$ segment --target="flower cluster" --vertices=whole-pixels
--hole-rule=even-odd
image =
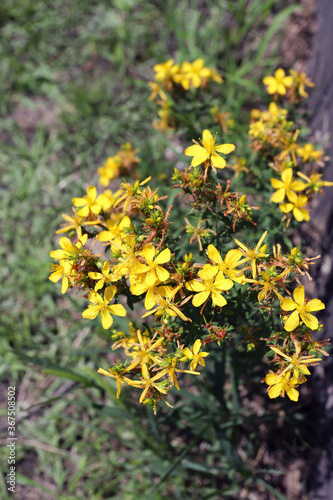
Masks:
[[[179,116],[174,111],[173,106],[175,102],[191,89],[206,88],[209,82],[213,81],[220,84],[223,83],[223,79],[216,70],[205,66],[203,58],[198,58],[192,63],[185,61],[181,64],[174,63],[173,58],[164,63],[156,64],[153,69],[155,73],[153,82],[148,82],[151,92],[149,100],[154,100],[158,97],[157,103],[160,107],[158,114],[160,119],[152,123],[154,127],[163,130],[173,129]]]
[[[136,156],[139,150],[139,149],[133,150],[130,142],[122,145],[120,150],[113,156],[107,158],[103,165],[98,168],[99,182],[106,188],[112,180],[116,179],[121,176],[125,176],[130,175],[137,166],[140,160]]]
[[[62,293],[76,286],[90,301],[82,316],[91,321],[99,316],[104,330],[110,329],[115,317],[126,317],[135,307],[135,316],[140,315],[149,322],[141,325],[130,323],[128,332],[113,332],[113,349],[122,348],[126,359],[107,369],[100,368],[98,372],[116,380],[118,398],[123,385],[127,385],[140,390],[139,401],[155,409],[159,400],[165,400],[171,388],[179,389],[179,376],[184,373],[199,376],[198,365],[203,366],[211,351],[202,351],[202,345],[224,342],[242,327],[242,308],[248,301],[251,313],[264,311],[271,315],[269,330],[262,322],[261,338],[275,354],[276,371],[266,376],[270,398],[286,394],[293,400],[298,400],[297,386],[305,381],[309,373],[308,366],[320,362],[317,353],[322,351],[323,344],[314,340],[313,333],[321,327],[313,313],[326,307],[319,299],[307,300],[298,279],[308,271],[309,262],[296,247],[288,254],[282,255],[280,246],[274,247],[272,255],[264,241],[268,234],[265,230],[255,247],[236,239],[222,241],[203,216],[204,211],[210,211],[226,227],[236,227],[236,223],[251,221],[251,208],[247,205],[245,195],[241,197],[229,190],[230,180],[224,186],[217,180],[217,173],[227,165],[224,156],[236,149],[233,144],[218,144],[209,130],[204,130],[200,143],[196,142],[185,150],[185,155],[193,157],[185,173],[175,172],[174,177],[199,217],[199,222],[196,228],[187,221],[187,232],[192,234],[190,242],[180,244],[170,231],[172,206],[165,212],[161,206],[164,198],[148,185],[150,178],[132,183],[123,182],[117,192],[106,190],[98,196],[95,186],[90,186],[82,198],[73,198],[73,216],[64,216],[68,223],[60,231],[67,232],[69,237],[62,236],[59,241],[60,248],[50,254],[58,263],[52,265],[51,281],[62,280]],[[105,247],[103,255],[92,251],[95,240]],[[291,178],[288,186],[283,187],[286,196],[296,188]],[[190,254],[183,253],[186,246],[191,248]]]
[[[279,68],[275,71],[274,76],[267,76],[263,79],[263,83],[267,86],[267,92],[275,97],[288,95],[289,99],[294,102],[302,98],[307,98],[308,94],[305,89],[305,87],[314,87],[314,83],[310,79],[305,72],[299,73],[292,69],[290,69],[290,75],[287,76],[282,68]]]
[[[323,151],[315,149],[312,143],[299,143],[300,129],[294,121],[288,119],[290,112],[284,107],[278,106],[277,102],[271,102],[267,109],[261,111],[257,109],[252,110],[249,132],[252,140],[252,148],[266,159],[267,163],[276,171],[278,178],[273,177],[271,181],[272,187],[276,190],[271,197],[272,203],[277,203],[289,225],[292,216],[299,222],[310,220],[309,208],[314,195],[319,194],[324,186],[332,186],[333,183],[322,180],[322,174],[317,170],[324,165],[324,159]],[[313,86],[312,82],[308,79],[305,73],[300,74],[290,69],[291,76],[286,76],[284,70],[279,67],[274,76],[266,76],[263,81],[269,94],[274,94],[276,98],[286,98],[292,103],[308,96],[303,86]]]

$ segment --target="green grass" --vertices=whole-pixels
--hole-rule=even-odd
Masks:
[[[143,2],[137,0],[89,1],[2,0],[0,10],[0,108],[2,117],[0,159],[1,184],[0,193],[1,248],[0,330],[1,376],[4,385],[16,385],[18,393],[18,426],[17,468],[18,498],[90,499],[113,498],[135,500],[140,497],[155,499],[237,498],[239,491],[233,477],[235,471],[250,487],[264,491],[264,481],[256,483],[256,475],[234,449],[238,427],[246,427],[256,443],[243,452],[250,460],[259,447],[255,433],[256,422],[243,415],[228,427],[227,414],[221,416],[222,428],[213,430],[208,423],[217,417],[213,400],[209,395],[203,412],[200,398],[183,388],[183,394],[191,403],[191,408],[182,408],[176,398],[174,410],[162,410],[156,418],[144,409],[138,409],[129,395],[118,401],[113,386],[96,373],[97,367],[111,359],[108,339],[97,324],[92,326],[81,319],[82,299],[73,294],[64,298],[48,277],[50,265],[49,252],[56,244],[54,233],[61,220],[61,213],[70,211],[72,196],[82,196],[84,189],[96,180],[96,168],[125,141],[140,149],[142,177],[172,170],[173,164],[163,155],[168,140],[150,126],[157,110],[148,100],[147,80],[153,77],[152,65],[172,57],[176,60],[203,58],[233,83],[223,90],[223,106],[242,119],[251,102],[262,95],[256,81],[277,62],[277,48],[282,24],[294,8],[291,2],[266,0],[212,1],[179,0]],[[0,498],[8,498],[5,482],[0,480]],[[206,451],[200,452],[200,436],[204,436]],[[7,473],[6,453],[1,459],[3,470]],[[186,132],[180,129],[174,137],[180,136]]]

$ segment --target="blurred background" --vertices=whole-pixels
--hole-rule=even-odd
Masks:
[[[329,152],[332,109],[332,37],[328,34],[333,22],[331,1],[291,0],[153,0],[108,0],[71,2],[67,0],[2,0],[0,7],[0,109],[1,233],[0,303],[1,403],[6,401],[8,384],[17,388],[17,498],[28,500],[51,499],[104,499],[135,500],[139,498],[212,499],[228,498],[273,499],[327,498],[332,488],[332,426],[331,363],[315,373],[313,389],[294,415],[288,416],[285,411],[260,425],[250,418],[233,423],[233,437],[222,427],[213,438],[194,416],[198,402],[195,394],[184,390],[188,409],[162,409],[156,417],[125,398],[116,401],[114,386],[95,373],[103,357],[108,356],[110,340],[101,327],[93,327],[81,318],[83,299],[74,294],[62,296],[59,288],[48,280],[50,265],[49,251],[57,247],[54,233],[62,221],[61,213],[70,213],[72,196],[81,196],[89,185],[97,182],[96,168],[128,141],[140,151],[140,179],[153,175],[161,183],[173,170],[177,156],[177,132],[172,140],[151,125],[156,113],[147,82],[153,79],[153,65],[170,59],[191,61],[201,57],[232,83],[224,96],[229,111],[236,117],[258,102],[258,90],[263,74],[271,74],[278,66],[308,71],[317,86],[310,103],[314,139]],[[331,290],[332,200],[328,192],[316,209],[316,217],[322,231],[316,244],[327,262],[324,271],[318,266],[315,276],[321,299],[330,302]],[[9,498],[5,479],[0,478],[0,497]],[[1,430],[6,433],[5,409],[1,404]],[[3,472],[8,473],[6,450],[1,458]],[[240,454],[239,445],[246,434],[250,438]],[[332,169],[328,165],[326,179],[333,181]],[[258,416],[263,408],[251,408]],[[331,325],[323,337],[329,337]]]

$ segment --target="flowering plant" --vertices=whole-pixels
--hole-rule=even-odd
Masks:
[[[318,299],[307,300],[302,282],[313,260],[304,256],[300,249],[293,245],[283,253],[279,237],[268,225],[260,230],[262,208],[250,204],[245,193],[241,195],[232,189],[232,180],[223,173],[227,166],[236,179],[252,171],[245,161],[236,157],[236,164],[229,163],[229,156],[238,146],[232,143],[217,144],[217,135],[205,128],[201,139],[193,138],[194,144],[184,148],[184,155],[193,159],[182,169],[175,168],[172,178],[174,188],[178,190],[178,207],[165,205],[166,198],[150,185],[151,178],[122,183],[117,190],[106,189],[98,195],[96,186],[90,186],[83,197],[73,199],[73,216],[63,215],[67,223],[57,232],[69,234],[60,238],[60,248],[50,253],[57,262],[52,268],[51,281],[62,280],[62,293],[76,286],[90,302],[81,315],[90,320],[100,317],[103,328],[109,330],[117,316],[130,318],[127,331],[110,330],[113,341],[112,349],[123,349],[122,359],[109,368],[99,368],[99,373],[115,379],[118,398],[124,385],[140,391],[139,401],[156,410],[157,403],[162,400],[170,407],[169,392],[174,387],[179,390],[179,378],[184,374],[199,376],[198,365],[203,367],[224,346],[252,354],[260,344],[273,367],[263,378],[270,398],[287,395],[292,401],[298,401],[298,388],[310,373],[308,367],[320,363],[326,341],[317,341],[314,334],[322,327],[314,314],[326,306]],[[321,174],[312,172],[308,176],[300,170],[309,161],[322,165],[323,154],[308,143],[303,145],[297,142],[299,130],[287,118],[289,112],[272,101],[267,110],[252,110],[249,134],[252,148],[281,176],[270,180],[275,192],[269,194],[271,202],[278,203],[283,215],[292,213],[297,222],[310,220],[309,211],[305,207],[312,196],[331,184],[321,180]],[[222,84],[222,78],[213,70],[204,67],[203,60],[199,59],[192,64],[174,65],[173,61],[155,66],[155,84],[150,84],[154,97],[159,94],[164,102],[166,94],[180,85],[184,91],[205,86],[210,79]],[[287,78],[282,70],[277,70],[274,77],[266,77],[264,81],[271,95],[288,97],[293,104],[305,95],[304,85],[310,85],[309,80],[294,72]],[[132,174],[140,161],[130,144],[126,144],[116,155],[99,168],[100,183],[105,187],[119,175]],[[192,237],[187,241],[172,229],[181,210],[186,211],[185,230]],[[256,233],[256,244],[248,243]],[[302,181],[294,176],[295,170]]]

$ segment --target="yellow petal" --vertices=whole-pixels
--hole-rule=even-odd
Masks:
[[[200,281],[195,280],[191,280],[185,285],[188,290],[198,292],[204,291],[206,288],[203,283],[198,282]]]
[[[210,131],[206,129],[203,132],[203,137],[202,141],[204,146],[208,151],[209,152],[211,152],[215,142],[215,140]]]
[[[101,317],[102,325],[104,329],[109,329],[111,326],[113,322],[113,319],[111,315],[106,309],[102,309],[101,312]]]
[[[95,188],[97,187],[91,186],[87,188],[87,194],[89,198],[89,199],[94,200],[95,200],[97,193],[97,189]]]
[[[281,177],[284,183],[286,184],[290,184],[291,181],[293,176],[293,169],[291,168],[287,168],[281,173]]]
[[[209,257],[214,263],[221,264],[223,261],[221,256],[216,247],[211,244],[208,246],[207,253]]]
[[[62,285],[61,292],[63,294],[67,291],[69,283],[68,277],[64,276],[62,281]]]
[[[169,249],[167,248],[166,248],[156,257],[155,262],[155,263],[159,264],[163,264],[169,262],[171,258],[171,253]]]
[[[263,82],[266,86],[267,85],[275,84],[275,78],[272,76],[267,76],[263,78]]]
[[[291,311],[295,309],[296,307],[296,305],[292,299],[288,298],[284,298],[280,303],[280,307],[285,311]]]
[[[187,346],[186,348],[182,350],[183,354],[187,357],[185,358],[193,359],[193,355],[189,348]],[[182,361],[186,361],[187,360],[183,358],[179,359]]]
[[[222,290],[225,291],[230,289],[234,286],[234,282],[233,281],[229,279],[225,279],[222,273],[219,273],[214,282],[214,288],[215,286],[218,290]]]
[[[102,242],[105,242],[110,241],[115,238],[115,236],[112,232],[108,231],[104,230],[106,231],[101,231],[98,236],[98,240]]]
[[[276,203],[280,203],[284,201],[286,190],[285,192],[285,188],[280,188],[282,189],[278,189],[271,197],[271,202]]]
[[[305,305],[304,309],[308,312],[313,312],[325,309],[325,304],[318,299],[312,299]]]
[[[95,319],[99,313],[100,312],[100,308],[98,306],[94,306],[90,305],[86,310],[82,312],[82,317],[86,319]]]
[[[114,304],[108,307],[111,313],[112,314],[117,316],[121,316],[123,317],[127,315],[126,310],[124,306],[120,304]]]
[[[280,209],[283,213],[288,213],[292,211],[294,207],[295,206],[291,203],[284,203],[279,205]]]
[[[156,268],[156,274],[159,280],[162,282],[166,281],[169,277],[170,276],[169,272],[165,269],[159,266],[157,267]]]
[[[222,307],[226,305],[227,303],[226,299],[219,293],[215,291],[213,291],[212,294],[212,299],[213,305],[218,305],[216,306]]]
[[[299,366],[299,367],[302,373],[307,375],[311,375],[311,373],[306,365],[307,364],[302,364],[300,365]]]
[[[218,168],[224,168],[226,165],[226,161],[220,156],[215,152],[213,152],[211,156],[211,160],[213,167]]]
[[[193,354],[195,354],[195,355],[199,353],[201,345],[201,340],[199,339],[197,339],[194,344],[193,347]]]
[[[278,384],[273,385],[270,389],[268,393],[269,398],[274,399],[272,398],[276,398],[281,395],[282,386],[280,383],[276,383]]]
[[[269,385],[276,385],[274,384],[278,383],[279,379],[277,374],[270,373],[266,375],[265,380],[266,384]]]
[[[305,217],[304,216],[304,212],[303,210],[296,207],[295,207],[293,211],[293,215],[298,222],[302,222],[303,221]]]
[[[295,310],[290,316],[286,322],[284,326],[284,329],[289,332],[290,332],[296,329],[299,323],[299,315],[298,311]]]
[[[204,152],[203,152],[199,155],[194,156],[191,162],[191,164],[194,168],[195,167],[206,161],[206,160],[209,156],[207,152],[207,151],[202,148]]]
[[[235,150],[235,145],[231,144],[222,144],[224,145],[220,145],[216,147],[215,146],[215,151],[220,152],[218,153],[228,154]]]
[[[285,95],[286,93],[286,89],[283,83],[279,83],[277,86],[277,92],[281,95]]]
[[[154,246],[150,244],[146,245],[145,245],[142,251],[142,253],[147,262],[152,262],[156,252]]]
[[[151,309],[155,306],[156,302],[156,294],[152,293],[149,289],[146,295],[144,305],[146,310],[150,310]]]
[[[149,287],[152,287],[156,282],[158,278],[157,277],[155,270],[151,270],[147,275],[145,280],[145,284]]]
[[[184,153],[185,155],[190,156],[196,156],[204,153],[207,157],[208,155],[206,149],[199,145],[193,145],[186,148],[186,149]]]
[[[301,312],[300,314],[301,318],[308,327],[312,330],[317,330],[318,328],[318,319],[314,316],[306,312]]]
[[[304,287],[303,286],[299,286],[294,290],[293,295],[295,302],[296,302],[300,305],[304,305],[305,299],[304,291]]]
[[[293,77],[291,76],[285,76],[287,77],[283,78],[283,84],[287,87],[291,87],[293,83]]]
[[[271,185],[272,185],[274,189],[280,189],[284,187],[284,183],[277,179],[273,178],[271,178],[270,181],[271,181]]]
[[[218,272],[218,267],[216,266],[212,266],[209,264],[205,264],[203,268],[203,269],[200,270],[198,274],[199,277],[205,280],[209,280],[213,278]]]
[[[82,206],[87,204],[87,202],[84,198],[80,198],[76,197],[71,199],[73,200],[72,201],[74,205],[75,206],[77,207]]]
[[[289,189],[288,189],[286,193],[289,203],[290,201],[293,204],[297,203],[297,194],[293,191]]]
[[[108,286],[105,291],[104,296],[104,297],[107,302],[110,302],[114,296],[117,290],[117,287],[113,285],[112,286]]]
[[[295,181],[290,184],[290,189],[294,190],[295,191],[301,191],[305,189],[306,185],[301,181]]]
[[[287,388],[286,390],[287,396],[288,396],[290,400],[297,402],[299,397],[299,392],[294,388]]]
[[[194,296],[192,303],[195,307],[198,307],[204,303],[208,298],[210,294],[210,292],[208,291],[203,291]]]
[[[141,295],[141,294],[146,292],[147,290],[147,285],[144,283],[133,283],[133,284],[130,288],[131,293],[134,295]],[[146,308],[149,309],[151,308]],[[153,307],[152,305],[151,307]]]

